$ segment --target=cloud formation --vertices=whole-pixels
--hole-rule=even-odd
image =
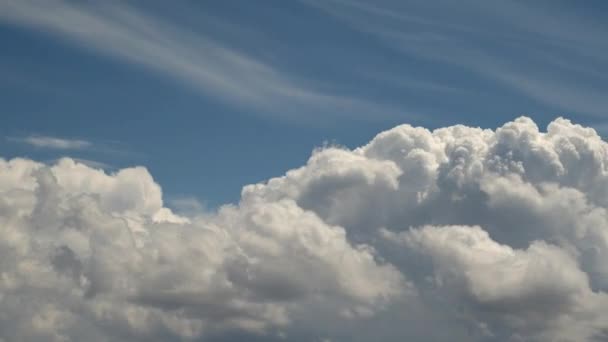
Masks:
[[[347,26],[366,35],[374,36],[386,46],[408,57],[435,62],[438,68],[449,67],[469,73],[469,77],[482,77],[534,101],[565,111],[603,118],[606,102],[603,71],[608,65],[605,58],[606,42],[604,38],[606,30],[605,24],[572,8],[544,4],[512,1],[489,5],[482,2],[467,0],[457,2],[440,0],[434,2],[414,1],[405,3],[390,1],[378,1],[374,2],[333,0],[302,0],[300,1],[338,19]],[[582,47],[586,53],[579,53]]]
[[[244,186],[240,203],[223,206],[215,213],[188,210],[178,215],[164,206],[161,189],[144,167],[128,168],[109,174],[66,158],[50,166],[26,159],[0,160],[0,337],[7,341],[152,340],[228,340],[258,338],[264,340],[346,340],[495,341],[605,340],[608,336],[608,176],[608,146],[594,131],[561,118],[552,122],[543,133],[530,118],[521,117],[494,130],[457,126],[433,130],[402,125],[377,135],[371,142],[354,150],[332,147],[315,150],[306,165],[263,183]]]
[[[394,107],[357,96],[344,95],[337,91],[325,91],[321,88],[336,88],[329,85],[318,87],[326,82],[307,80],[301,75],[295,75],[275,66],[276,62],[269,62],[223,43],[208,32],[201,32],[183,22],[177,22],[165,19],[122,1],[112,1],[101,3],[76,3],[64,0],[8,0],[0,3],[0,22],[54,35],[101,54],[158,72],[228,105],[248,109],[255,108],[266,114],[293,120],[303,120],[307,119],[293,112],[293,108],[315,108],[306,113],[322,112],[326,116],[338,116],[342,113],[348,113],[370,121],[385,117],[381,113],[398,114]]]
[[[38,148],[43,148],[63,150],[78,150],[90,148],[92,145],[92,143],[88,141],[79,139],[69,139],[49,136],[39,135],[30,135],[25,137],[19,138],[8,138],[10,140],[26,144]]]

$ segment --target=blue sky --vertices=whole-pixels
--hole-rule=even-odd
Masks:
[[[533,118],[542,127],[559,115],[607,131],[608,78],[607,3],[600,1],[575,2],[557,1],[384,1],[308,0],[127,2],[23,1],[6,0],[0,4],[0,100],[2,116],[0,154],[5,158],[24,156],[47,162],[68,155],[110,170],[133,165],[145,165],[162,186],[167,199],[197,198],[211,207],[238,200],[242,185],[265,180],[303,164],[313,149],[327,142],[356,147],[370,140],[376,133],[403,122],[432,128],[456,124],[493,127],[524,114]]]

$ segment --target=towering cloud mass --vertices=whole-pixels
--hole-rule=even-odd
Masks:
[[[161,190],[144,167],[128,168],[111,175],[66,158],[51,166],[24,159],[0,160],[0,337],[5,341],[147,341],[196,340],[213,341],[252,340],[395,340],[571,341],[608,340],[608,145],[592,130],[558,118],[542,133],[531,119],[522,117],[493,131],[456,125],[432,131],[403,125],[379,134],[369,144],[356,149],[326,148],[315,151],[306,165],[265,183],[245,186],[239,204],[222,206],[217,212],[179,215],[164,207]]]

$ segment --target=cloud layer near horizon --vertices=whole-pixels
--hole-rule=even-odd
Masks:
[[[542,133],[532,120],[522,117],[495,130],[456,126],[433,130],[403,125],[379,134],[368,145],[352,150],[334,147],[315,150],[306,165],[263,183],[245,186],[239,204],[223,206],[215,213],[191,212],[182,217],[164,206],[161,189],[145,168],[135,167],[108,174],[66,158],[50,166],[26,159],[0,160],[0,337],[7,341],[132,341],[273,339],[302,340],[414,340],[569,341],[608,339],[608,146],[594,131],[557,118]]]

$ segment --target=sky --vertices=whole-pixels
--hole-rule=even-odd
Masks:
[[[606,67],[605,16],[608,8],[601,0],[587,3],[506,1],[489,4],[479,1],[381,1],[372,3],[356,1],[265,1],[260,2],[242,1],[202,2],[120,2],[3,1],[0,17],[0,36],[3,46],[0,62],[2,118],[0,153],[7,157],[26,155],[37,160],[52,160],[64,155],[92,161],[111,169],[144,164],[164,186],[168,198],[196,198],[212,207],[238,200],[241,186],[281,174],[303,163],[312,149],[328,143],[354,147],[371,139],[377,132],[404,122],[432,128],[460,123],[489,128],[524,114],[536,119],[541,127],[560,115],[606,131]],[[27,143],[30,137],[88,141],[88,146],[62,146]]]
[[[604,1],[419,1],[303,0],[153,1],[0,0],[0,319],[0,341],[373,341],[605,341],[608,337],[608,147],[608,40],[608,4]]]

